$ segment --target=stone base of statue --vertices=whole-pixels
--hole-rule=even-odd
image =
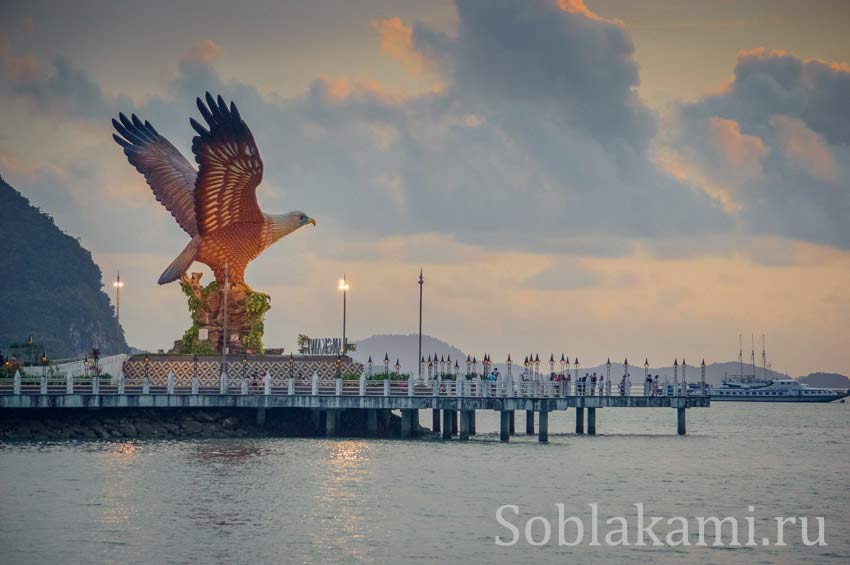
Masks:
[[[187,297],[193,324],[185,333],[182,339],[175,344],[176,353],[205,355],[204,354],[222,353],[225,322],[224,294],[215,281],[205,287],[201,285],[202,273],[192,273],[191,277],[184,275],[180,282],[182,290]],[[256,292],[243,283],[232,283],[227,290],[226,305],[226,321],[228,349],[230,353],[263,353],[263,319],[270,306],[270,297],[263,293]]]

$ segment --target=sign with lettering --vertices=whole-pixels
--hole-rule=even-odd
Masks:
[[[338,355],[342,353],[342,338],[311,338],[309,342],[309,355]]]

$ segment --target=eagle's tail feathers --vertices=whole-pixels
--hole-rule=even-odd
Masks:
[[[200,238],[196,236],[190,242],[184,249],[162,274],[159,279],[158,284],[163,285],[174,281],[180,279],[183,274],[187,272],[195,258],[200,244]]]

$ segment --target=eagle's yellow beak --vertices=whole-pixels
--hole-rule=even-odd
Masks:
[[[316,220],[314,218],[310,218],[307,223],[312,224],[314,226],[316,226]]]

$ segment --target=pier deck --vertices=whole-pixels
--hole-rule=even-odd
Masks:
[[[572,390],[557,383],[506,383],[467,381],[458,387],[452,380],[429,384],[399,381],[338,381],[331,383],[289,380],[286,387],[272,387],[269,379],[258,386],[250,387],[247,379],[235,380],[237,391],[231,389],[232,382],[224,379],[219,389],[198,386],[196,381],[192,387],[176,387],[173,382],[164,386],[130,386],[122,383],[103,385],[95,379],[84,383],[17,382],[12,386],[0,386],[0,410],[34,409],[199,408],[207,409],[230,408],[256,409],[258,420],[264,419],[267,410],[284,409],[309,409],[326,415],[328,435],[336,435],[340,410],[367,410],[376,414],[393,410],[401,410],[403,438],[416,434],[419,410],[433,409],[433,432],[442,432],[444,438],[451,438],[456,432],[462,440],[475,433],[475,412],[481,409],[501,412],[500,438],[507,442],[514,429],[514,419],[516,411],[526,411],[526,431],[533,434],[536,418],[540,442],[548,441],[548,416],[550,412],[576,409],[576,433],[585,433],[585,413],[588,434],[595,434],[598,408],[671,408],[677,410],[677,432],[685,435],[685,409],[711,406],[708,396],[652,396],[571,394]]]

